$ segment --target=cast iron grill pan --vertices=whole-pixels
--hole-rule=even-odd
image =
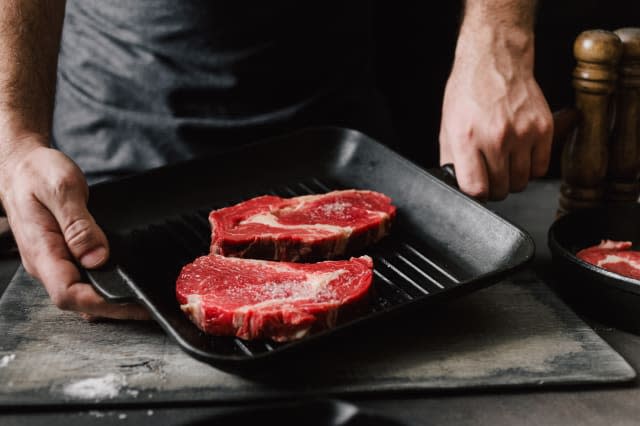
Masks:
[[[444,176],[440,170],[428,173],[360,133],[333,129],[325,137],[332,136],[337,144],[354,143],[353,137],[357,136],[357,148],[365,147],[369,162],[364,165],[371,172],[371,156],[378,149],[376,164],[387,164],[399,160],[401,169],[394,172],[397,181],[387,181],[387,185],[377,185],[373,173],[361,174],[359,179],[333,172],[313,175],[291,176],[272,185],[267,176],[225,198],[203,198],[191,209],[186,201],[183,212],[145,221],[133,227],[110,227],[109,237],[112,247],[112,256],[109,264],[100,270],[88,271],[89,278],[98,291],[109,300],[118,303],[135,301],[144,304],[167,333],[189,354],[218,368],[236,371],[267,364],[308,348],[331,344],[330,337],[382,319],[392,320],[393,314],[445,300],[492,284],[526,264],[533,256],[533,242],[527,234],[443,182]],[[196,328],[181,311],[175,297],[175,280],[182,266],[207,253],[210,242],[210,229],[207,216],[211,210],[231,205],[260,195],[271,194],[286,197],[320,193],[346,188],[379,190],[390,196],[398,207],[398,213],[390,235],[378,243],[354,255],[367,254],[374,259],[374,281],[369,305],[365,310],[339,323],[337,327],[292,342],[280,343],[259,340],[245,341],[237,338],[206,335]],[[270,147],[272,153],[283,152],[278,144],[299,140],[300,134],[287,138],[260,144],[244,151],[245,157],[261,156],[260,147]],[[407,191],[422,194],[426,184],[436,196],[427,202],[424,211],[417,208],[415,196],[403,197]],[[352,152],[350,161],[343,165],[351,176],[363,162]],[[413,225],[430,215],[434,226],[430,233]],[[135,187],[135,179],[145,179],[144,174],[125,184]],[[411,181],[397,174],[410,171]],[[219,164],[232,164],[234,159],[229,159]],[[169,168],[163,171],[171,175],[175,172]],[[451,241],[442,241],[438,232]],[[377,171],[384,176],[384,166]],[[463,224],[455,222],[467,218]],[[328,132],[324,129],[315,132]]]

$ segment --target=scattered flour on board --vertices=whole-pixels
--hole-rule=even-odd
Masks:
[[[109,398],[113,398],[117,396],[121,388],[125,386],[126,382],[122,376],[113,374],[108,374],[102,377],[85,379],[65,385],[63,389],[64,394],[73,398],[88,399]]]
[[[129,395],[135,398],[137,398],[139,394],[139,391],[135,389],[127,389],[126,391],[127,395]]]
[[[0,358],[0,368],[2,368],[6,367],[9,363],[15,359],[15,354],[11,354],[9,355],[5,355]]]

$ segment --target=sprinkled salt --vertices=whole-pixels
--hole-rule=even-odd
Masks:
[[[129,395],[135,398],[139,395],[139,391],[134,389],[127,389],[126,392]]]
[[[108,398],[113,398],[117,396],[121,388],[126,385],[124,378],[118,375],[113,374],[109,374],[102,377],[85,379],[64,386],[63,391],[65,395],[75,398],[87,399]]]
[[[344,215],[346,209],[350,208],[352,204],[339,201],[328,204],[322,205],[320,209],[321,209],[322,213],[326,215]]]

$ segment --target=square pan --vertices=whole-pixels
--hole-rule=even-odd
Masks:
[[[118,303],[136,301],[146,306],[160,325],[188,354],[215,367],[238,373],[255,371],[287,360],[291,355],[330,343],[330,336],[353,332],[360,326],[391,319],[400,312],[443,302],[494,283],[521,268],[532,259],[535,249],[532,238],[523,230],[497,215],[445,182],[442,170],[426,171],[381,144],[354,130],[338,128],[312,128],[253,144],[216,156],[157,169],[135,176],[93,186],[89,209],[108,232],[112,247],[112,258],[104,268],[87,272],[91,282],[106,299]],[[199,331],[182,313],[175,298],[175,279],[181,265],[207,252],[209,235],[205,217],[211,208],[217,208],[267,193],[289,196],[323,192],[342,188],[370,189],[388,194],[399,209],[391,236],[364,251],[374,259],[373,297],[368,311],[334,328],[293,342],[279,343],[258,341],[246,342],[236,338],[209,336]]]

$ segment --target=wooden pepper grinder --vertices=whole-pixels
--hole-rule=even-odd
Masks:
[[[608,151],[607,141],[609,134],[609,106],[612,93],[615,87],[617,72],[616,67],[622,51],[622,43],[617,35],[609,31],[597,30],[590,30],[581,33],[574,42],[574,54],[577,64],[573,72],[573,82],[576,98],[576,107],[582,118],[572,138],[565,146],[562,154],[561,169],[562,179],[559,214],[582,208],[595,206],[601,203],[604,195],[604,181],[606,176]]]
[[[638,176],[640,172],[640,137],[639,133],[640,103],[640,28],[624,28],[614,31],[622,41],[622,54],[620,64],[618,68],[618,84],[615,95],[616,101],[614,134],[610,143],[608,171],[608,184],[606,197],[608,201],[615,203],[632,203],[637,202],[640,191],[640,182],[638,182]]]

